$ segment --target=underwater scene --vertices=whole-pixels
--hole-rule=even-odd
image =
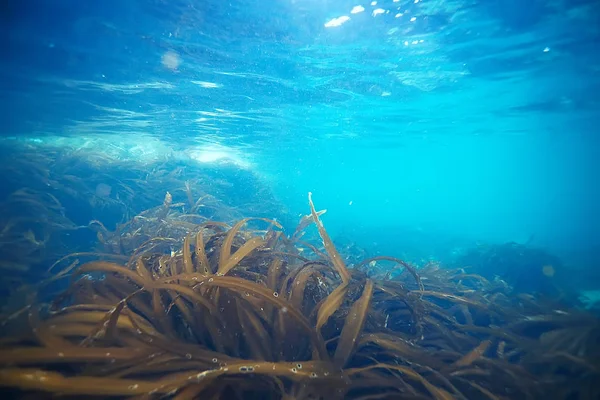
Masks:
[[[123,0],[4,0],[1,5],[0,124],[0,396],[5,399],[440,400],[600,399],[600,2],[589,0]]]

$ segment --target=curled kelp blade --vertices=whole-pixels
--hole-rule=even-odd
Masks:
[[[366,265],[370,265],[380,260],[391,261],[398,264],[399,266],[404,268],[412,275],[415,280],[420,291],[423,292],[424,290],[424,286],[416,269],[408,263],[398,258],[385,256],[375,256],[377,257],[372,257],[363,261],[354,268],[359,269]]]
[[[247,218],[240,221],[230,229],[222,245],[219,260],[219,266],[217,273],[221,275],[225,275],[232,268],[244,257],[252,251],[265,243],[261,238],[255,237],[246,242],[235,254],[231,255],[231,249],[233,244],[233,240],[240,230],[242,226],[251,220],[262,220],[281,229],[281,225],[275,221],[264,218]]]

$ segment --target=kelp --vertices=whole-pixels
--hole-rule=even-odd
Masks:
[[[324,227],[309,195],[310,217],[304,217],[292,235],[287,237],[275,220],[243,218],[232,224],[204,220],[164,229],[177,214],[169,201],[125,224],[118,235],[122,243],[111,253],[81,253],[59,260],[60,272],[36,287],[37,299],[3,322],[12,334],[0,340],[0,386],[43,399],[57,396],[154,399],[168,398],[187,399],[384,399],[405,398],[442,400],[476,398],[498,399],[563,398],[596,398],[600,392],[592,383],[600,377],[596,362],[600,359],[599,324],[596,316],[513,293],[511,287],[459,269],[448,269],[432,263],[420,268],[399,259],[381,256],[347,266]],[[375,273],[367,267],[379,261],[397,263],[407,274]],[[47,299],[41,288],[68,276],[69,287]],[[314,221],[322,246],[299,241]],[[191,185],[186,185],[187,206],[197,212]],[[269,225],[267,229],[248,228],[254,222]],[[123,247],[123,238],[136,238]],[[298,248],[308,249],[300,257]]]
[[[0,177],[3,183],[0,193],[0,269],[2,273],[0,284],[0,297],[5,305],[14,294],[13,289],[23,284],[36,282],[40,271],[70,252],[91,252],[129,255],[144,242],[160,237],[169,238],[168,242],[153,242],[154,250],[161,252],[170,247],[180,248],[180,240],[201,222],[216,220],[232,223],[249,213],[273,216],[273,212],[285,216],[285,210],[250,171],[238,171],[235,178],[243,176],[244,182],[262,194],[260,203],[252,196],[239,196],[236,204],[225,204],[222,200],[232,183],[220,177],[221,173],[207,166],[191,163],[183,169],[180,157],[171,154],[155,159],[133,161],[127,151],[111,144],[101,147],[102,151],[94,151],[93,139],[75,146],[45,140],[38,142],[11,140],[0,143],[3,162],[0,168]],[[4,308],[3,313],[14,313],[14,306]]]

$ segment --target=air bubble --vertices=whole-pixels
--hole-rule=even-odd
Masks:
[[[189,361],[190,360],[192,359],[192,354],[188,353],[187,352],[186,357]]]
[[[297,369],[296,368],[292,368],[291,371],[293,373],[297,373]]]
[[[299,363],[295,366],[299,369],[302,369],[302,364]]]
[[[213,358],[212,361],[213,363],[217,363],[218,361],[218,359],[217,358]]]
[[[135,385],[130,385],[128,388],[131,390],[135,390],[140,386],[137,384],[133,384]]]
[[[279,296],[278,292],[273,292],[273,296],[277,298]]]
[[[208,282],[213,282],[213,278],[209,278]]]
[[[319,376],[314,372],[313,371],[310,375],[310,378],[316,378]]]

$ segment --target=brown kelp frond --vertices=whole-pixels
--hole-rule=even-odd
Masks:
[[[57,372],[47,371],[39,369],[11,368],[4,368],[0,370],[0,386],[31,390],[59,393],[64,395],[91,396],[129,396],[138,394],[159,393],[168,393],[166,389],[159,391],[156,383],[137,380],[118,379],[98,377],[67,377]]]
[[[256,237],[251,239],[244,244],[235,254],[231,255],[231,248],[233,244],[233,241],[242,226],[252,219],[257,219],[262,220],[278,227],[281,229],[281,225],[275,221],[261,218],[247,218],[240,221],[230,229],[225,238],[225,240],[221,247],[221,251],[220,253],[218,274],[224,275],[239,262],[239,260],[256,248],[264,243],[260,238]]]
[[[225,275],[240,262],[240,260],[249,255],[253,251],[264,244],[264,240],[259,237],[254,237],[246,242],[232,255],[223,263],[218,265],[220,266],[217,270],[217,275]]]
[[[87,272],[95,272],[116,273],[121,275],[129,279],[141,287],[143,287],[146,283],[150,282],[134,271],[129,269],[125,267],[114,263],[103,261],[96,261],[85,264],[81,266],[72,274],[71,278],[74,279],[78,277],[78,276]]]
[[[292,236],[292,240],[298,241],[304,232],[307,227],[314,222],[315,222],[313,213],[311,212],[310,214],[302,216],[302,217],[297,226],[295,231]],[[319,217],[324,214],[325,214],[327,210],[321,210],[315,213]]]
[[[343,368],[349,360],[356,345],[357,340],[360,335],[364,325],[372,296],[373,292],[373,281],[367,280],[362,294],[359,300],[354,303],[350,310],[339,339],[333,359],[335,364]]]
[[[317,308],[317,317],[316,328],[318,332],[329,319],[340,307],[347,293],[348,289],[348,284],[342,283],[334,290],[327,297]]]
[[[319,218],[319,216],[315,209],[312,199],[312,193],[309,192],[308,198],[312,216],[317,227],[325,248],[330,259],[341,279],[343,284],[347,284],[350,280],[350,274],[343,260],[338,252]]]
[[[117,254],[109,253],[85,252],[81,252],[77,253],[72,253],[61,258],[54,262],[50,267],[47,272],[50,273],[58,265],[67,259],[71,259],[75,257],[89,257],[104,258],[102,257],[123,261],[128,261],[129,257]]]
[[[366,265],[372,265],[377,261],[382,260],[391,261],[398,264],[405,269],[412,275],[415,280],[420,291],[422,292],[424,291],[424,287],[419,275],[416,269],[408,263],[398,258],[385,256],[377,256],[364,260],[354,268],[359,269]],[[390,270],[389,273],[391,274],[393,270]]]
[[[471,351],[452,364],[452,367],[463,367],[471,365],[477,358],[481,357],[490,346],[492,341],[486,340],[479,345]]]
[[[391,371],[395,371],[399,372],[413,382],[421,384],[431,395],[435,400],[449,400],[453,399],[453,396],[443,389],[434,385],[418,373],[411,369],[400,365],[386,364],[380,363],[377,364],[359,368],[350,368],[345,372],[351,377],[354,375],[360,374],[373,369],[385,369]]]
[[[277,222],[257,217],[269,226],[265,229],[251,229],[248,218],[216,222],[190,214],[181,219],[183,206],[167,195],[162,205],[141,213],[112,232],[102,229],[104,251],[97,254],[81,253],[57,259],[62,270],[32,288],[40,301],[26,300],[26,305],[7,315],[2,328],[11,328],[0,340],[0,386],[36,396],[109,397],[201,399],[407,399],[521,399],[558,397],[565,398],[593,398],[598,392],[592,383],[600,378],[597,362],[600,357],[598,317],[587,313],[544,303],[527,294],[514,294],[509,286],[460,269],[447,269],[434,262],[419,268],[396,258],[380,256],[366,260],[350,271],[323,226],[309,194],[310,216],[303,219],[297,232],[287,238]],[[299,240],[300,233],[314,221],[325,250]],[[54,286],[69,276],[69,286],[51,299],[43,290]],[[191,185],[186,185],[187,208],[200,212]],[[380,268],[385,261],[396,263],[406,274]],[[59,206],[46,198],[55,210]]]

